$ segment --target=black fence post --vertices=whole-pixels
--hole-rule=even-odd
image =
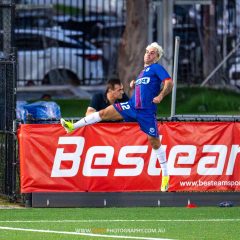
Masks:
[[[83,83],[84,85],[86,80],[85,71],[86,73],[85,69],[86,65],[85,58],[85,49],[86,51],[85,47],[86,47],[85,43],[86,39],[86,34],[84,30],[83,35],[83,54],[82,69],[82,75]],[[82,18],[83,22],[85,22],[86,14],[86,4],[85,0],[82,0]],[[88,80],[89,82],[89,79]]]
[[[2,9],[2,17],[3,35],[3,49],[4,57],[7,59],[9,59],[11,52],[13,44],[13,33],[14,29],[13,27],[15,11],[15,5],[14,0],[2,0],[2,2],[0,5],[0,6]]]
[[[17,78],[16,68],[17,64],[16,59],[16,54],[13,50],[12,46],[13,40],[13,34],[14,28],[13,24],[15,8],[14,0],[3,0],[0,4],[0,27],[3,31],[3,43],[0,50],[4,53],[0,61],[0,128],[0,151],[1,155],[0,160],[0,193],[8,196],[12,200],[16,200],[16,164],[17,166],[16,157],[16,133],[14,125],[16,117],[15,108],[16,110],[16,76]]]

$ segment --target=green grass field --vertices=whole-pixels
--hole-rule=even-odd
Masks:
[[[111,239],[178,239],[187,240],[206,239],[231,240],[240,238],[240,207],[227,208],[211,207],[200,207],[191,209],[182,207],[161,207],[157,208],[73,208],[31,209],[27,208],[17,209],[0,209],[0,239],[23,240],[33,239],[36,240],[45,239],[52,240],[59,239],[63,240],[72,239],[94,240]]]

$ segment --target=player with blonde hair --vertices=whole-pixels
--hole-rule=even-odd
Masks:
[[[131,81],[130,87],[134,89],[133,94],[130,100],[126,102],[113,104],[104,109],[89,115],[83,118],[74,124],[63,119],[61,119],[61,123],[67,132],[71,132],[75,129],[102,121],[119,120],[125,120],[126,122],[137,121],[142,131],[148,136],[148,140],[153,149],[154,152],[159,160],[162,170],[162,174],[161,191],[165,192],[168,190],[170,177],[169,177],[167,164],[166,153],[164,149],[161,145],[157,124],[156,114],[157,108],[156,104],[159,104],[167,94],[171,92],[173,85],[172,79],[162,65],[157,63],[163,55],[163,49],[158,43],[154,42],[147,46],[144,56],[144,67],[143,69],[135,80]]]

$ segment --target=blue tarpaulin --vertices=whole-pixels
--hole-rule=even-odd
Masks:
[[[18,102],[17,103],[17,119],[19,119],[25,123],[30,120],[35,122],[43,120],[41,121],[48,120],[46,121],[59,120],[61,117],[61,113],[60,108],[58,104],[54,102],[44,101],[40,101],[28,104],[24,101],[20,101]]]

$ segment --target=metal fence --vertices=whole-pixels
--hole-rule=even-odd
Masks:
[[[1,114],[0,121],[0,193],[5,194],[11,196],[15,195],[16,187],[16,141],[14,125],[15,115],[15,98],[16,62],[13,60],[1,60],[0,63],[0,110]]]
[[[124,13],[122,12],[124,0],[119,0],[115,6],[112,6],[110,1],[102,1],[88,0],[73,1],[51,0],[46,1],[38,0],[32,0],[25,4],[21,4],[22,0],[16,5],[15,32],[15,45],[18,51],[18,86],[41,85],[62,85],[66,84],[85,85],[96,85],[101,84],[110,76],[115,74],[118,44],[125,25]]]
[[[22,4],[27,1],[17,1],[16,7],[15,30],[15,45],[18,50],[18,86],[41,85],[62,85],[66,84],[95,85],[104,83],[106,79],[117,74],[118,47],[126,22],[126,0],[111,1],[107,0],[29,0],[26,4]],[[220,64],[239,41],[239,17],[237,13],[240,4],[238,0],[206,1],[212,3],[205,5],[197,4],[197,1],[179,1],[174,1],[172,21],[173,25],[173,37],[179,35],[181,39],[179,57],[178,82],[188,84],[200,84]],[[236,50],[222,65],[210,81],[213,84],[231,84],[235,85],[240,78],[238,69],[240,51]],[[155,36],[164,34],[155,23],[152,40],[158,40]],[[153,18],[155,22],[158,9],[156,7]],[[153,3],[165,2],[163,0],[157,0]],[[174,56],[166,56],[170,59]],[[213,16],[210,11],[214,11]]]
[[[0,194],[7,195],[14,198],[16,194],[16,152],[15,122],[16,88],[16,61],[14,53],[10,51],[12,51],[12,43],[11,39],[12,35],[12,21],[14,9],[14,4],[10,1],[2,1],[0,5],[0,16],[2,16],[0,19],[0,29],[3,34],[4,41],[1,41],[0,51],[5,54],[0,55]]]
[[[235,48],[238,44],[240,39],[239,32],[239,15],[236,13],[240,3],[238,0],[225,0],[221,1],[208,1],[212,4],[197,4],[197,2],[190,4],[181,4],[181,1],[174,5],[173,16],[173,36],[179,36],[181,40],[180,44],[179,55],[178,82],[190,85],[197,84],[201,84],[213,72],[212,77],[209,78],[208,83],[212,85],[236,85],[236,81],[240,79],[236,72],[237,70],[237,60],[240,55],[239,47]],[[232,51],[232,53],[228,58],[228,54]]]

